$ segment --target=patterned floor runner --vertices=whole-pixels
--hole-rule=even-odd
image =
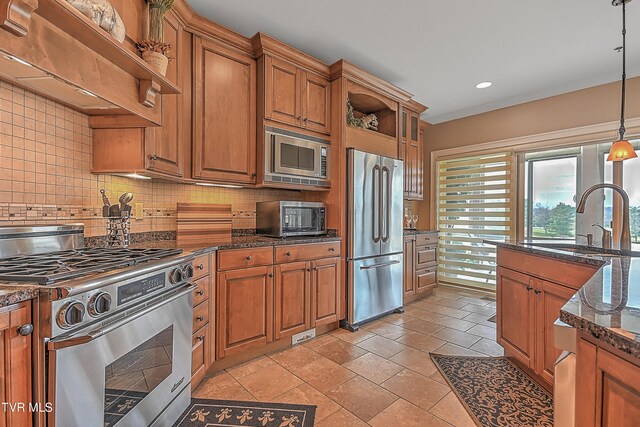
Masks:
[[[179,418],[174,427],[193,427],[216,426],[251,427],[313,427],[315,416],[316,406],[306,405],[254,402],[201,399],[194,398],[188,408]]]
[[[431,358],[450,385],[478,426],[485,427],[528,427],[532,426],[553,427],[553,399],[551,395],[506,357],[473,357],[440,355],[431,353]]]

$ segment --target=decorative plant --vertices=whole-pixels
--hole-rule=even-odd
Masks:
[[[148,52],[152,52],[161,53],[169,59],[174,59],[170,55],[171,45],[167,43],[161,41],[157,41],[149,39],[141,41],[137,43],[137,48],[141,53]]]
[[[174,6],[176,0],[147,0],[149,7],[149,31],[148,38],[137,43],[137,48],[141,53],[144,60],[153,68],[166,77],[167,68],[170,58],[169,53],[171,48],[170,44],[164,42],[163,23],[165,13]]]
[[[148,0],[149,8],[149,32],[148,39],[161,42],[164,40],[163,35],[163,22],[165,13],[173,7],[176,1],[177,0]]]

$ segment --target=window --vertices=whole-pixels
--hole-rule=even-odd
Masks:
[[[495,247],[484,243],[485,239],[503,241],[512,237],[515,233],[512,212],[512,179],[511,175],[512,153],[499,153],[477,157],[471,157],[438,161],[437,204],[437,216],[439,235],[439,282],[448,283],[483,289],[495,289],[496,251]]]
[[[525,237],[539,239],[574,239],[576,231],[575,197],[577,192],[579,157],[575,149],[555,151],[531,154],[525,156]]]

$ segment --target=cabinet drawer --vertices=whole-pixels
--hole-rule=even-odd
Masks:
[[[432,246],[420,247],[416,246],[416,270],[423,269],[428,267],[433,264],[436,260],[436,246]]]
[[[209,363],[209,351],[211,344],[211,336],[209,333],[209,325],[206,325],[194,333],[192,337],[192,389],[196,387],[204,377]]]
[[[437,271],[436,267],[431,269],[416,271],[416,291],[422,291],[428,289],[434,286],[437,282]]]
[[[329,243],[305,244],[276,247],[275,250],[275,263],[279,263],[300,261],[324,258],[340,256],[340,242],[331,242]]]
[[[254,248],[230,250],[225,250],[218,252],[218,267],[219,271],[269,265],[273,264],[273,247],[265,247],[263,248]]]
[[[193,262],[194,274],[194,280],[210,274],[210,254],[204,254],[204,255],[197,256]]]
[[[417,246],[421,246],[432,245],[437,244],[438,240],[438,235],[437,233],[433,233],[431,234],[422,234],[416,235],[416,242]]]
[[[209,305],[206,301],[195,307],[194,306],[193,315],[193,331],[197,331],[199,329],[209,322]]]
[[[204,301],[206,301],[209,297],[210,280],[210,276],[206,276],[195,281],[194,284],[198,287],[192,292],[194,293],[193,302],[193,307],[197,306]]]

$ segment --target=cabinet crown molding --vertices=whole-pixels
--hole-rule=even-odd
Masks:
[[[412,99],[405,103],[404,102],[404,106],[405,106],[412,111],[413,111],[420,114],[424,112],[429,108],[425,106]]]
[[[407,103],[414,95],[392,84],[345,60],[341,59],[330,66],[330,77],[332,81],[342,77],[349,79],[369,88],[382,93],[396,101]]]
[[[254,54],[257,58],[267,53],[287,60],[316,73],[326,78],[329,78],[330,72],[329,66],[317,59],[264,33],[258,32],[251,39]]]

